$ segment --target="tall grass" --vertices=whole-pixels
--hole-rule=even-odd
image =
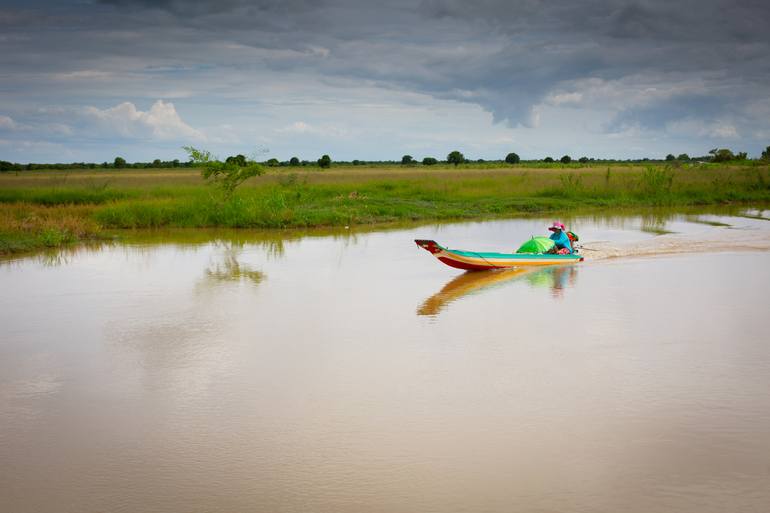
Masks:
[[[667,167],[661,167],[647,166],[641,176],[640,181],[643,194],[652,199],[657,199],[662,196],[670,194],[673,184],[674,178],[674,174],[673,170]]]
[[[74,205],[51,207],[43,207],[27,204],[0,204],[0,254],[13,253],[47,247],[59,247],[76,241],[99,237],[101,228],[92,217],[93,207],[78,205]]]

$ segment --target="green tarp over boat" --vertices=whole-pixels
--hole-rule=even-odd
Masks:
[[[547,237],[533,237],[520,246],[516,253],[542,254],[546,253],[552,249],[555,245],[554,241]]]

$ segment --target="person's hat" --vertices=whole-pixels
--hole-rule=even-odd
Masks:
[[[560,222],[556,221],[552,223],[552,225],[547,229],[551,231],[555,231],[559,230],[564,231],[566,228],[564,224]]]

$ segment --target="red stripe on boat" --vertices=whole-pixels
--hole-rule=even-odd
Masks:
[[[466,270],[474,271],[478,271],[494,269],[499,268],[491,265],[482,266],[484,265],[478,265],[470,264],[462,262],[445,257],[436,257],[441,261],[447,265],[456,268]]]

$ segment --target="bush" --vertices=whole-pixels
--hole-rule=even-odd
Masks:
[[[15,171],[17,171],[21,170],[21,165],[12,163],[7,161],[0,161],[0,172]]]
[[[589,162],[589,158],[584,156],[580,158],[579,157],[578,162],[583,163],[587,163]]]
[[[553,163],[554,161],[554,159],[550,157],[545,157],[543,160],[543,162],[548,163]]]
[[[58,228],[49,228],[42,231],[40,235],[41,242],[47,247],[59,247],[68,242],[72,242],[74,239],[70,234],[63,230]]]
[[[690,159],[689,155],[685,153],[684,153],[677,156],[676,159],[680,161],[689,161]]]
[[[317,164],[322,168],[329,168],[331,165],[332,161],[329,155],[323,155],[319,160],[318,158]]]
[[[422,160],[422,164],[428,166],[435,165],[438,163],[437,159],[436,159],[432,157],[426,157]]]
[[[512,152],[505,157],[505,162],[511,164],[516,164],[520,162],[520,158],[516,153]]]
[[[300,165],[300,160],[296,157],[292,157],[289,162],[289,165],[293,166],[297,166]]]
[[[401,160],[401,164],[404,165],[410,165],[414,163],[414,160],[412,156],[410,155],[404,155]]]
[[[447,162],[455,165],[456,166],[459,164],[464,163],[465,161],[464,155],[460,152],[455,150],[448,154],[447,158]]]
[[[230,160],[223,163],[215,159],[210,152],[203,150],[199,150],[189,146],[184,148],[188,153],[192,161],[197,165],[202,167],[201,174],[204,180],[220,188],[223,192],[227,200],[231,199],[237,187],[247,179],[256,176],[262,175],[265,171],[258,163],[246,161],[245,166],[240,166],[237,159]]]
[[[236,156],[229,156],[225,161],[225,163],[230,164],[234,164],[242,167],[246,166],[246,158],[243,154],[239,154]]]
[[[120,168],[124,168],[126,165],[126,161],[124,158],[120,157],[116,157],[114,160],[114,167],[120,169]]]
[[[568,155],[564,155],[560,160],[561,163],[565,164],[569,164],[572,160],[570,156]]]
[[[736,158],[732,151],[728,149],[713,149],[709,152],[712,156],[712,162],[725,162],[733,160]]]

